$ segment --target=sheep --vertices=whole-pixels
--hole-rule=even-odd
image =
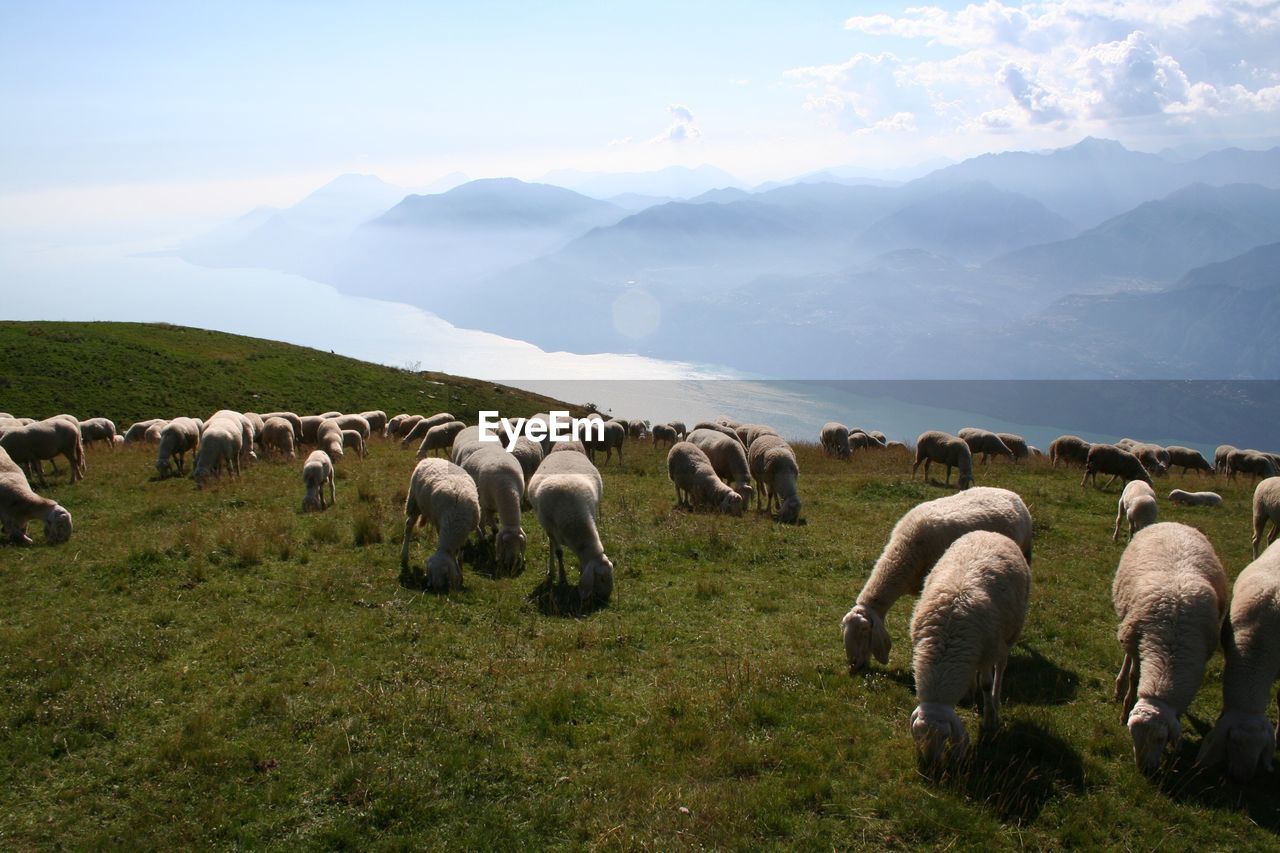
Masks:
[[[666,424],[654,425],[651,432],[654,448],[657,449],[661,443],[665,443],[669,447],[675,444],[678,439],[678,434],[673,426]]]
[[[701,429],[693,429],[686,440],[699,446],[710,460],[717,474],[722,478],[731,482],[733,488],[742,498],[744,507],[751,502],[755,490],[750,484],[750,470],[745,449],[736,437],[730,438],[713,430]]]
[[[791,447],[786,441],[775,435],[761,435],[752,442],[748,451],[748,466],[755,481],[757,509],[760,509],[761,499],[765,498],[765,510],[771,510],[777,505],[779,522],[793,524],[798,522],[801,505],[797,487],[798,463]]]
[[[80,422],[79,426],[81,433],[82,444],[86,447],[96,442],[104,442],[114,448],[114,440],[117,433],[115,424],[110,420],[104,417],[96,417]]]
[[[446,460],[430,458],[418,461],[412,474],[405,506],[406,519],[400,561],[402,584],[421,586],[424,579],[421,573],[412,571],[409,565],[410,549],[414,528],[430,521],[438,533],[437,548],[426,561],[426,587],[437,592],[447,592],[462,586],[460,557],[463,546],[472,532],[478,530],[481,516],[478,493],[474,480],[465,470]]]
[[[358,430],[351,429],[341,430],[342,444],[343,448],[354,448],[358,457],[362,459],[367,458],[368,454],[365,439]]]
[[[867,449],[883,449],[885,444],[877,439],[869,433],[860,429],[855,428],[850,430],[849,435],[850,450]]]
[[[924,477],[928,480],[930,464],[934,462],[947,465],[945,484],[949,484],[952,466],[956,468],[958,476],[958,488],[963,491],[973,486],[972,457],[970,447],[964,440],[941,431],[928,431],[917,437],[915,459],[912,469],[912,478],[923,461],[924,465]]]
[[[1122,518],[1127,520],[1130,541],[1136,532],[1156,522],[1158,510],[1155,493],[1151,485],[1137,479],[1126,484],[1118,501],[1118,508],[1112,542],[1118,541]]]
[[[161,439],[163,428],[168,425],[168,421],[162,419],[154,422],[147,428],[142,439],[144,443],[158,445]]]
[[[649,421],[637,420],[629,423],[627,429],[627,434],[629,438],[637,441],[643,439],[647,433]]]
[[[1181,467],[1183,475],[1187,473],[1188,469],[1210,473],[1214,471],[1213,467],[1199,452],[1190,448],[1175,445],[1165,448],[1168,455],[1168,467]]]
[[[979,428],[963,428],[956,435],[967,443],[973,456],[982,452],[983,464],[988,464],[992,455],[1004,456],[1012,461],[1015,459],[1015,454],[995,433]]]
[[[518,460],[498,444],[487,444],[468,457],[462,467],[475,481],[481,509],[480,526],[493,536],[498,563],[509,574],[517,574],[523,563],[526,544],[526,536],[521,525],[521,503],[524,495],[525,483],[523,471]]]
[[[1030,456],[1030,448],[1024,437],[1016,434],[1006,433],[996,433],[997,436],[1013,454],[1013,461],[1018,462],[1022,461]]]
[[[695,424],[690,433],[699,429],[710,430],[721,433],[741,443],[735,428],[713,421],[702,421]],[[687,434],[684,439],[687,440]]]
[[[145,441],[146,434],[149,427],[156,423],[164,422],[162,419],[149,419],[133,423],[124,434],[124,443],[129,444]]]
[[[1266,717],[1272,686],[1280,672],[1280,549],[1271,549],[1248,565],[1236,579],[1230,605],[1228,622],[1224,627],[1223,711],[1201,745],[1196,761],[1200,766],[1212,766],[1226,760],[1229,774],[1236,782],[1247,782],[1259,768],[1271,772],[1278,735]]]
[[[342,413],[336,410],[332,410],[318,415],[322,420],[332,419],[336,419],[342,416]]]
[[[187,417],[179,417],[168,423],[162,432],[161,440],[155,464],[156,469],[162,478],[170,476],[176,470],[178,476],[185,476],[185,457],[187,453],[196,451],[200,441],[200,430],[195,420]]]
[[[587,447],[580,441],[568,440],[569,441],[553,442],[551,448],[550,453],[563,452],[578,452],[585,456],[589,456]]]
[[[274,418],[282,419],[289,423],[293,431],[293,443],[295,447],[300,447],[303,443],[303,435],[302,420],[300,416],[295,413],[286,411],[281,411],[263,414],[264,430],[266,422]]]
[[[918,757],[928,767],[938,767],[949,746],[952,759],[962,758],[970,738],[954,707],[976,683],[983,698],[983,728],[990,732],[999,727],[1002,682],[1010,651],[1021,635],[1028,614],[1031,578],[1028,563],[1016,544],[1003,534],[976,530],[960,537],[945,551],[925,581],[913,613],[910,628],[913,644],[912,662],[918,705],[909,719]]]
[[[693,442],[683,441],[674,444],[668,453],[667,462],[669,478],[675,487],[678,506],[694,509],[701,507],[713,507],[719,512],[737,516],[742,514],[744,503],[742,496],[728,486],[720,479],[705,452]]]
[[[683,421],[670,421],[668,424],[675,432],[681,441],[687,436],[688,430]]]
[[[834,455],[841,459],[848,458],[852,452],[849,441],[849,431],[846,426],[837,422],[827,422],[820,431],[820,441],[825,455],[829,456]]]
[[[1266,454],[1253,450],[1233,450],[1227,455],[1226,468],[1229,480],[1234,480],[1237,473],[1249,473],[1252,480],[1256,481],[1259,477],[1266,478],[1277,476],[1277,469],[1275,464]]]
[[[1225,444],[1219,446],[1215,449],[1214,460],[1214,470],[1218,473],[1227,473],[1227,458],[1230,453],[1237,450],[1235,446]]]
[[[951,544],[965,534],[977,530],[987,530],[1007,536],[1017,544],[1029,565],[1032,557],[1032,519],[1020,496],[1008,490],[991,487],[975,487],[966,491],[922,503],[907,512],[895,525],[884,548],[854,605],[842,619],[841,628],[850,672],[855,673],[864,668],[873,654],[882,664],[887,664],[892,642],[885,626],[888,611],[899,597],[907,593],[918,594],[928,573]]]
[[[626,429],[617,420],[605,422],[603,426],[603,436],[598,439],[588,437],[583,439],[583,443],[587,449],[589,458],[593,460],[596,452],[601,451],[606,452],[606,458],[603,464],[607,464],[616,448],[619,459],[619,468],[623,463],[623,455],[622,451],[626,436]]]
[[[11,543],[28,546],[33,542],[27,534],[28,523],[34,519],[40,519],[44,526],[44,537],[47,544],[56,545],[68,541],[72,532],[72,518],[69,512],[55,501],[37,495],[31,488],[26,476],[21,468],[10,456],[4,448],[0,446],[0,525]]]
[[[612,596],[614,566],[605,553],[597,531],[597,522],[604,485],[599,472],[586,456],[571,452],[548,454],[527,487],[527,494],[541,525],[549,538],[548,582],[552,581],[555,565],[559,564],[559,580],[562,585],[566,583],[562,549],[567,547],[577,555],[580,566],[579,597],[583,606],[593,602],[606,604]]]
[[[1136,442],[1127,448],[1129,452],[1136,456],[1148,472],[1157,476],[1163,476],[1167,473],[1170,457],[1165,448],[1155,444]]]
[[[401,414],[392,418],[388,423],[386,429],[387,437],[398,439],[402,439],[414,425],[425,417],[421,415]]]
[[[1253,495],[1253,527],[1252,546],[1254,559],[1258,557],[1264,532],[1269,521],[1273,527],[1267,538],[1267,545],[1273,544],[1280,532],[1280,477],[1270,477],[1258,483]]]
[[[1096,474],[1112,474],[1112,479],[1100,488],[1106,489],[1118,478],[1123,478],[1126,483],[1137,479],[1152,486],[1151,476],[1138,458],[1128,451],[1112,445],[1096,444],[1089,449],[1086,459],[1084,476],[1081,481],[1082,488],[1090,479],[1097,487]]]
[[[372,434],[381,435],[385,435],[384,431],[388,421],[386,413],[381,410],[372,410],[359,413],[368,424]]]
[[[310,415],[300,417],[301,439],[301,443],[312,445],[317,444],[317,434],[320,424],[326,419],[317,415]]]
[[[406,449],[413,444],[420,444],[431,428],[441,424],[453,422],[457,420],[454,416],[448,413],[439,413],[429,417],[423,418],[417,421],[405,432],[401,441],[401,448]]]
[[[888,442],[887,438],[883,432],[878,430],[873,430],[868,433],[881,447],[888,447]]]
[[[1127,437],[1114,442],[1114,446],[1120,447],[1122,449],[1129,451],[1139,443],[1135,440]]]
[[[243,412],[242,417],[248,419],[253,428],[253,436],[254,444],[260,448],[263,446],[262,434],[265,424],[265,420],[263,416],[254,412]]]
[[[765,435],[769,435],[777,437],[780,436],[775,429],[769,426],[761,424],[741,424],[734,430],[745,449],[749,450],[753,442],[758,438]]]
[[[541,445],[524,436],[519,436],[511,452],[519,463],[526,483],[532,478],[544,457]]]
[[[426,457],[436,450],[450,450],[458,434],[467,426],[461,421],[455,420],[431,427],[425,434],[417,452],[417,458],[421,459]]]
[[[262,439],[264,451],[268,453],[274,452],[279,454],[287,459],[292,460],[296,458],[295,447],[296,434],[292,423],[283,417],[272,416],[265,419]]]
[[[194,465],[193,475],[198,487],[202,487],[210,477],[217,476],[224,466],[232,474],[238,477],[240,473],[243,447],[243,423],[225,416],[215,417],[208,421],[201,433],[199,447]]]
[[[303,465],[303,479],[305,491],[302,503],[302,513],[312,510],[323,511],[327,508],[324,498],[324,487],[327,483],[329,490],[329,506],[336,504],[336,492],[334,470],[329,455],[323,450],[313,450]]]
[[[887,441],[885,445],[885,449],[897,452],[911,453],[910,449],[905,443],[894,440],[892,441]]]
[[[1084,467],[1087,463],[1087,457],[1092,444],[1074,435],[1063,435],[1053,440],[1050,445],[1049,452],[1052,465],[1055,469],[1060,460],[1066,465],[1078,464]]]
[[[327,418],[318,425],[316,432],[315,446],[326,452],[332,461],[336,462],[342,459],[344,455],[342,430],[335,419]]]
[[[225,418],[239,423],[241,430],[241,450],[240,467],[246,465],[257,458],[253,450],[256,441],[255,422],[243,413],[232,410],[220,410],[210,417],[210,421],[220,418]]]
[[[40,464],[43,460],[51,460],[60,454],[67,459],[70,472],[70,482],[74,484],[84,477],[84,455],[79,426],[65,419],[56,418],[30,424],[6,433],[0,440],[0,447],[4,448],[15,463],[34,476],[42,487],[47,486]]]
[[[1179,489],[1174,489],[1169,493],[1168,498],[1172,503],[1190,506],[1204,506],[1217,507],[1222,505],[1222,497],[1216,493],[1207,491],[1189,492]]]
[[[361,434],[362,439],[368,440],[372,434],[372,429],[369,423],[363,416],[356,414],[343,414],[331,419],[336,421],[342,430],[355,430]]]
[[[1205,667],[1217,646],[1227,602],[1227,580],[1221,564],[1207,538],[1194,528],[1173,521],[1146,526],[1131,539],[1122,556],[1113,583],[1113,604],[1120,624],[1116,635],[1125,655],[1115,682],[1115,699],[1124,701],[1122,715],[1132,736],[1135,763],[1142,772],[1152,772],[1159,766],[1165,747],[1181,740],[1179,717],[1189,706],[1203,678]]]

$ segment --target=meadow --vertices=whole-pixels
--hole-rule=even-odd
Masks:
[[[630,441],[623,465],[607,467],[600,533],[617,572],[611,604],[582,616],[556,612],[536,592],[546,571],[547,539],[527,512],[528,568],[516,578],[495,579],[464,565],[464,589],[443,597],[398,584],[404,497],[414,454],[375,440],[368,459],[339,462],[336,507],[303,515],[300,463],[263,462],[201,491],[188,478],[155,479],[153,447],[90,450],[87,480],[72,486],[59,474],[48,490],[76,519],[68,544],[25,548],[0,547],[0,841],[6,847],[614,848],[1206,847],[1218,850],[1274,847],[1280,824],[1280,787],[1272,775],[1240,787],[1193,767],[1196,749],[1221,707],[1221,655],[1216,655],[1184,726],[1185,740],[1155,777],[1139,774],[1111,690],[1120,659],[1109,585],[1124,544],[1111,542],[1117,492],[1081,488],[1079,469],[1054,470],[1044,463],[978,465],[977,482],[1018,491],[1035,517],[1034,587],[1028,628],[1009,662],[1002,730],[979,738],[975,708],[960,709],[975,741],[970,759],[935,781],[918,772],[907,722],[913,706],[907,598],[890,611],[891,663],[849,676],[838,627],[896,521],[911,506],[951,491],[911,476],[908,456],[860,451],[852,461],[827,460],[814,445],[798,445],[803,525],[783,527],[752,511],[740,519],[676,510],[662,452]],[[1225,497],[1222,509],[1178,508],[1161,499],[1161,519],[1191,523],[1209,536],[1232,579],[1250,561],[1249,483],[1175,475],[1157,481],[1157,490],[1214,488]],[[56,409],[99,414],[101,389],[68,381]],[[257,390],[275,405],[303,408],[286,389],[272,395],[269,376]],[[425,528],[413,546],[413,561],[426,561],[434,536]],[[407,391],[438,388],[443,379],[409,375]],[[358,407],[398,408],[373,389]]]

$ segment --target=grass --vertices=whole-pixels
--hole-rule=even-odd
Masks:
[[[1018,490],[1037,521],[1032,614],[1007,676],[1004,728],[980,739],[975,708],[960,709],[976,741],[971,762],[934,781],[917,772],[907,721],[914,705],[907,626],[912,601],[902,600],[890,614],[891,662],[853,678],[846,673],[838,626],[897,518],[914,504],[948,491],[910,478],[906,457],[869,453],[843,464],[799,446],[805,525],[783,528],[752,512],[740,519],[676,511],[662,453],[633,445],[624,468],[607,468],[600,530],[617,572],[612,604],[578,618],[548,615],[532,595],[542,582],[548,543],[528,512],[529,568],[517,578],[496,579],[464,567],[465,588],[447,598],[405,589],[398,584],[403,498],[413,454],[374,440],[369,459],[339,463],[336,507],[303,515],[300,464],[263,463],[200,492],[187,479],[153,480],[151,449],[90,450],[88,479],[72,487],[59,475],[48,491],[74,514],[76,532],[65,546],[0,549],[0,836],[6,848],[234,846],[525,848],[558,847],[906,848],[933,847],[1274,847],[1280,823],[1280,785],[1272,775],[1242,788],[1191,767],[1197,746],[1221,706],[1221,657],[1216,655],[1185,724],[1185,743],[1153,779],[1138,774],[1110,692],[1119,661],[1109,584],[1123,546],[1110,540],[1116,495],[1079,487],[1079,472],[995,463],[978,471],[978,482]],[[1249,484],[1173,476],[1158,487],[1220,490],[1226,506],[1214,511],[1161,504],[1162,519],[1192,523],[1208,535],[1233,578],[1250,561]],[[426,530],[413,545],[412,560],[422,566],[433,541]],[[95,411],[69,396],[65,408]]]

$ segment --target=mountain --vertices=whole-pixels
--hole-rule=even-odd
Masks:
[[[538,182],[559,186],[598,199],[604,199],[627,193],[683,199],[689,198],[719,187],[741,187],[743,183],[727,172],[709,165],[701,165],[695,168],[672,166],[660,170],[648,172],[614,173],[584,172],[570,169],[554,170],[540,178]]]
[[[659,204],[663,204],[675,200],[669,197],[647,195],[636,193],[623,193],[604,200],[628,211],[637,212]]]
[[[708,191],[687,200],[692,204],[712,203],[721,204],[748,199],[752,195],[748,191],[734,187],[725,187]]]

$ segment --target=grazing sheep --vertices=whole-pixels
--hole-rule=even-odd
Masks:
[[[265,420],[262,415],[252,412],[246,412],[241,415],[250,421],[253,429],[253,438],[254,444],[261,449],[263,443],[262,434],[265,424]]]
[[[154,422],[146,429],[142,441],[148,444],[159,444],[164,427],[168,425],[168,421],[162,419]]]
[[[714,508],[722,513],[738,516],[742,514],[744,503],[742,496],[724,483],[719,477],[706,453],[697,445],[688,441],[681,441],[673,445],[668,454],[667,461],[669,477],[676,490],[677,505],[693,509],[701,507]]]
[[[861,449],[878,449],[883,446],[868,433],[860,429],[851,429],[849,433],[849,443],[852,452]]]
[[[885,445],[885,449],[888,450],[904,452],[909,454],[911,452],[905,443],[895,440],[893,441],[887,441]]]
[[[1145,469],[1150,473],[1157,476],[1163,476],[1167,473],[1170,457],[1165,448],[1155,444],[1134,442],[1127,450],[1139,459]]]
[[[769,426],[761,424],[741,424],[734,430],[745,449],[749,450],[753,442],[758,438],[765,435],[769,435],[777,437],[780,436],[775,429]]]
[[[342,430],[354,430],[360,433],[362,439],[367,440],[372,436],[372,428],[369,422],[362,415],[354,414],[344,414],[334,418]]]
[[[1179,489],[1174,489],[1168,494],[1168,499],[1175,504],[1191,506],[1204,506],[1217,507],[1222,505],[1222,499],[1220,495],[1210,491],[1189,492]]]
[[[539,466],[544,456],[540,443],[534,441],[522,435],[518,437],[515,445],[511,452],[520,464],[524,478],[525,484],[529,481]]]
[[[1137,479],[1152,486],[1151,476],[1138,458],[1130,452],[1113,445],[1095,444],[1089,450],[1086,458],[1085,473],[1081,481],[1082,488],[1090,479],[1097,487],[1096,474],[1112,474],[1112,479],[1100,488],[1106,489],[1118,478],[1123,478],[1126,483]]]
[[[1055,469],[1060,460],[1067,465],[1073,464],[1086,465],[1088,454],[1092,444],[1074,435],[1064,435],[1057,438],[1050,444],[1049,453],[1052,465]]]
[[[70,472],[70,482],[74,483],[84,477],[84,455],[79,426],[63,418],[55,418],[44,421],[36,422],[5,433],[0,439],[0,446],[6,450],[11,459],[37,480],[42,487],[47,486],[40,464],[44,460],[51,460],[60,455],[67,459]]]
[[[989,464],[989,460],[992,455],[1003,456],[1012,461],[1015,459],[1015,453],[994,433],[980,428],[963,428],[956,435],[967,443],[972,455],[982,454],[984,464]]]
[[[509,574],[515,574],[523,566],[526,537],[521,525],[521,504],[524,494],[525,483],[523,471],[518,460],[500,445],[488,444],[470,455],[462,466],[475,482],[481,509],[480,526],[493,536],[498,564]]]
[[[766,510],[773,510],[776,503],[779,522],[793,524],[798,523],[801,504],[797,489],[798,465],[793,449],[785,440],[775,435],[762,435],[753,440],[748,451],[748,466],[755,482],[757,510],[763,496]]]
[[[1271,771],[1277,742],[1277,733],[1266,716],[1273,684],[1280,675],[1280,549],[1272,549],[1248,565],[1236,579],[1230,606],[1228,623],[1224,627],[1223,710],[1210,733],[1203,740],[1197,759],[1197,765],[1212,766],[1226,760],[1230,777],[1239,783],[1247,782],[1257,770]]]
[[[602,439],[587,438],[582,442],[587,449],[588,457],[594,461],[595,452],[603,451],[607,453],[603,464],[608,464],[615,449],[619,458],[619,468],[623,463],[623,456],[622,451],[627,433],[622,424],[615,420],[606,422],[603,427],[603,435]]]
[[[324,498],[324,486],[328,485],[330,498],[328,505],[336,504],[336,491],[333,465],[327,453],[322,450],[316,450],[311,452],[303,466],[303,478],[305,493],[302,502],[302,511],[306,512],[311,510],[324,511],[327,507]]]
[[[325,451],[333,462],[340,461],[344,455],[342,430],[335,419],[327,418],[317,426],[315,444],[320,449]]]
[[[883,432],[878,430],[873,430],[868,433],[881,447],[885,447],[889,444],[887,438]]]
[[[1021,635],[1028,613],[1031,577],[1027,561],[1014,542],[998,532],[976,531],[963,535],[949,547],[926,578],[909,627],[914,644],[912,662],[918,705],[911,715],[911,730],[918,757],[926,766],[937,767],[950,747],[951,758],[960,759],[968,747],[969,736],[954,707],[977,682],[983,699],[983,728],[989,731],[999,728],[1002,682],[1010,651]]]
[[[996,435],[1013,454],[1013,461],[1019,462],[1027,458],[1030,454],[1030,449],[1024,437],[1016,434],[1006,433],[997,433]]]
[[[1215,469],[1199,452],[1189,448],[1175,445],[1165,448],[1168,455],[1168,468],[1181,467],[1183,475],[1190,469],[1202,472],[1212,473]]]
[[[683,421],[670,421],[668,424],[676,433],[680,440],[682,440],[687,436],[688,430]]]
[[[695,424],[690,433],[699,429],[710,430],[721,433],[741,443],[741,439],[738,436],[736,429],[715,421],[703,421]],[[685,440],[689,437],[686,435]]]
[[[1239,449],[1234,446],[1225,444],[1217,446],[1214,456],[1214,470],[1218,473],[1227,473],[1227,458],[1230,453]]]
[[[567,440],[569,441],[553,442],[551,448],[550,453],[565,452],[577,452],[588,457],[588,449],[581,441]]]
[[[401,414],[392,418],[388,423],[386,430],[388,438],[401,439],[419,422],[425,417],[421,415]]]
[[[468,426],[461,421],[453,420],[442,424],[438,424],[428,429],[423,438],[416,455],[419,459],[427,457],[437,450],[447,451],[452,447],[457,436]],[[477,428],[477,441],[478,439],[478,426]]]
[[[454,438],[451,446],[450,459],[454,464],[461,466],[467,455],[488,444],[479,440],[480,429],[477,425],[466,427],[458,432]]]
[[[157,423],[164,423],[163,419],[150,419],[136,422],[130,426],[124,435],[124,443],[129,444],[145,441],[148,428]]]
[[[1150,484],[1135,479],[1126,485],[1118,501],[1118,508],[1112,542],[1118,541],[1122,518],[1127,520],[1130,541],[1136,532],[1147,526],[1156,523],[1158,507],[1154,490]]]
[[[1255,482],[1260,477],[1265,478],[1277,476],[1277,469],[1275,464],[1266,454],[1253,450],[1233,450],[1227,456],[1227,474],[1229,480],[1234,480],[1237,473],[1248,473]]]
[[[1269,546],[1275,541],[1280,530],[1280,477],[1270,477],[1258,483],[1253,495],[1253,528],[1252,545],[1254,559],[1258,557],[1264,532],[1268,522],[1272,523],[1272,529],[1266,540]]]
[[[342,413],[336,410],[332,410],[321,414],[317,416],[323,420],[332,419],[336,419],[342,416]]]
[[[268,413],[262,415],[265,430],[265,423],[273,418],[283,419],[289,423],[293,431],[293,443],[295,447],[300,447],[303,442],[303,434],[302,421],[301,417],[292,412],[286,412],[285,411]]]
[[[371,434],[378,435],[385,435],[384,431],[388,422],[386,413],[381,410],[373,410],[360,413],[370,427]]]
[[[713,420],[714,423],[728,428],[735,431],[741,424],[739,421],[724,415],[718,415]]]
[[[317,434],[320,424],[326,419],[317,415],[310,415],[300,417],[301,437],[301,443],[312,445],[317,444]]]
[[[734,489],[742,498],[744,507],[751,502],[754,490],[750,483],[750,470],[745,449],[736,436],[731,438],[713,430],[703,429],[693,429],[686,440],[699,446],[711,461],[713,467],[718,475],[731,483]]]
[[[179,476],[185,476],[185,458],[187,453],[196,451],[200,441],[200,430],[196,420],[185,417],[178,417],[168,423],[163,430],[155,464],[156,469],[162,478],[172,476],[175,472]]]
[[[627,429],[628,437],[634,440],[640,440],[644,438],[647,433],[649,425],[648,421],[637,420],[629,422]]]
[[[552,579],[555,566],[559,565],[560,584],[566,583],[562,549],[567,547],[577,555],[580,566],[579,597],[584,605],[594,601],[606,604],[612,595],[614,568],[604,551],[597,530],[599,506],[603,491],[603,483],[599,471],[587,457],[576,453],[549,453],[528,485],[527,494],[536,514],[549,539],[548,580]]]
[[[848,458],[852,452],[849,440],[849,431],[846,426],[837,422],[828,422],[822,428],[820,434],[820,442],[825,455],[829,456],[834,455],[841,459]]]
[[[367,458],[368,454],[365,439],[358,430],[350,429],[345,429],[341,431],[343,449],[354,448],[359,458],[363,459]]]
[[[296,459],[295,446],[296,432],[292,423],[283,417],[270,416],[264,422],[262,441],[265,454],[276,453],[289,460]]]
[[[419,420],[405,432],[401,442],[402,450],[413,444],[420,444],[431,428],[442,424],[446,424],[457,420],[454,416],[448,413],[439,413]]]
[[[242,413],[232,410],[220,410],[210,417],[210,421],[220,418],[225,418],[239,423],[241,430],[241,451],[240,466],[246,465],[250,462],[257,460],[253,448],[256,442],[254,421]]]
[[[675,444],[678,439],[678,434],[674,427],[666,424],[653,425],[651,433],[655,449],[659,447],[660,443],[665,443],[669,447]]]
[[[976,487],[966,491],[922,503],[907,512],[895,525],[886,545],[853,606],[842,620],[842,633],[850,672],[857,672],[867,665],[872,654],[884,665],[888,662],[891,640],[885,626],[886,614],[899,597],[907,593],[918,594],[929,572],[949,547],[964,534],[977,530],[987,530],[1007,536],[1015,542],[1029,564],[1032,556],[1032,519],[1026,506],[1018,495],[1008,490],[991,487]]]
[[[103,442],[114,448],[114,440],[117,433],[115,424],[110,420],[104,417],[95,417],[79,423],[81,434],[82,443],[86,448],[96,442]]]
[[[31,520],[38,519],[43,522],[45,541],[51,545],[64,543],[70,538],[72,531],[72,519],[70,513],[55,501],[39,496],[31,489],[26,476],[19,465],[0,446],[0,525],[10,542],[20,545],[29,545],[33,542],[27,534],[27,527]]]
[[[1131,452],[1131,449],[1139,443],[1134,439],[1125,437],[1115,442],[1114,445],[1123,449]]]
[[[224,467],[232,474],[238,477],[240,473],[243,447],[243,422],[226,417],[215,417],[208,421],[201,433],[199,447],[194,465],[193,475],[198,487],[202,487],[210,477],[217,476]]]
[[[426,580],[429,590],[445,592],[462,586],[460,555],[467,538],[479,527],[481,515],[478,493],[474,480],[465,470],[446,460],[429,457],[418,462],[412,474],[405,506],[406,519],[400,562],[402,583],[422,584],[422,576],[409,569],[410,547],[414,528],[430,520],[438,532],[437,548],[426,562]]]
[[[1218,645],[1220,629],[1227,604],[1227,579],[1210,542],[1196,529],[1176,522],[1164,522],[1147,527],[1135,534],[1122,555],[1113,584],[1113,604],[1120,622],[1117,637],[1125,656],[1115,683],[1115,698],[1123,700],[1123,714],[1132,738],[1135,762],[1141,771],[1150,773],[1157,769],[1166,746],[1176,744],[1181,738],[1180,716],[1189,707],[1201,683],[1206,665]]]
[[[973,483],[972,460],[971,450],[964,440],[941,431],[928,431],[917,437],[915,459],[912,469],[912,478],[923,461],[924,465],[924,478],[928,480],[930,464],[935,462],[946,465],[946,476],[945,483],[949,485],[952,467],[956,468],[958,475],[958,488],[963,491],[971,487]]]

